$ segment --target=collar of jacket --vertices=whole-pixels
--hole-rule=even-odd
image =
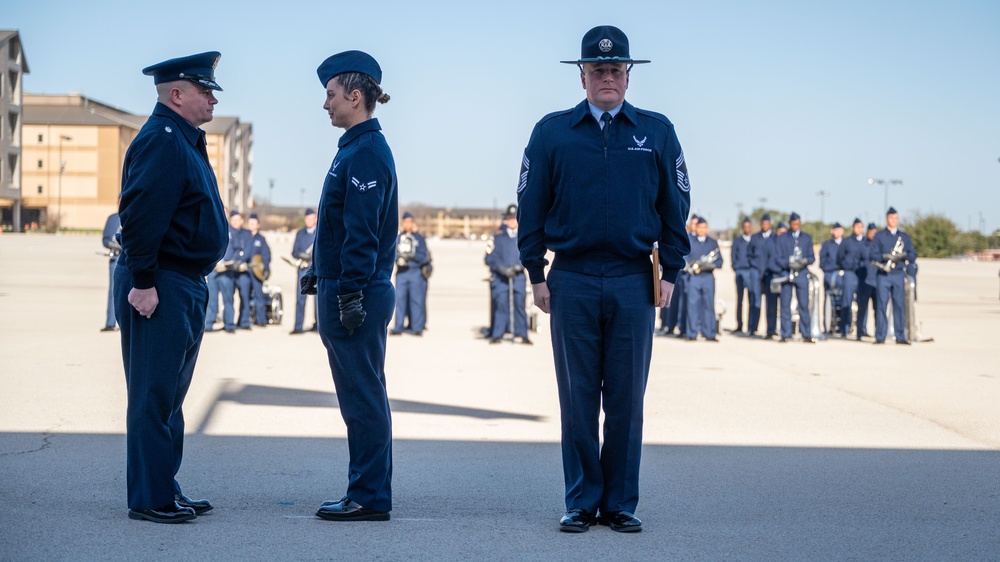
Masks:
[[[176,123],[179,130],[185,138],[192,146],[197,147],[198,139],[204,135],[204,131],[192,125],[177,113],[165,105],[158,101],[155,106],[152,114],[170,119]]]
[[[372,118],[355,125],[346,131],[340,138],[338,142],[338,148],[342,148],[357,138],[364,133],[381,130],[380,124],[376,118]]]
[[[589,108],[588,101],[585,99],[573,109],[572,114],[573,117],[572,122],[573,127],[577,126],[585,120],[588,116],[594,119]],[[621,109],[615,118],[623,116],[629,120],[633,125],[637,124],[637,113],[635,107],[626,101],[624,101]]]

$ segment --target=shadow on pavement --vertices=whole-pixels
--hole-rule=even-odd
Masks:
[[[550,443],[419,441],[395,441],[394,519],[387,523],[338,524],[317,520],[311,515],[322,500],[340,498],[347,475],[347,447],[343,439],[235,437],[189,434],[180,479],[189,495],[210,498],[218,506],[212,514],[176,527],[128,520],[125,514],[124,435],[0,433],[0,558],[15,560],[166,558],[179,555],[210,559],[372,559],[663,560],[667,559],[740,560],[988,560],[1000,553],[1000,478],[1000,451],[846,449],[645,445],[643,452],[642,497],[637,514],[645,523],[645,531],[635,536],[618,535],[603,527],[578,536],[558,533],[557,521],[563,510],[559,445]]]

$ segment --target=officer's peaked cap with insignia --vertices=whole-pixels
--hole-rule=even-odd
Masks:
[[[335,54],[329,57],[318,67],[317,72],[321,84],[325,87],[334,76],[348,72],[356,72],[365,74],[371,77],[377,84],[381,84],[382,71],[376,60],[370,55],[361,51],[351,50]]]
[[[566,64],[575,64],[607,62],[636,64],[649,63],[649,60],[633,60],[630,55],[628,39],[624,32],[613,26],[597,26],[587,32],[583,38],[582,42],[580,59],[573,61],[559,61]]]
[[[155,85],[181,80],[187,80],[212,90],[223,91],[215,80],[214,71],[221,56],[220,52],[213,51],[167,60],[142,69],[143,74],[153,76]]]

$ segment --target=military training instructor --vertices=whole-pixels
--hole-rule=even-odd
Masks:
[[[518,245],[523,266],[528,271],[536,305],[551,316],[551,333],[561,415],[566,514],[560,520],[561,531],[581,532],[598,522],[620,532],[641,531],[642,523],[634,514],[639,495],[638,484],[642,440],[643,402],[650,364],[655,306],[666,306],[691,245],[684,226],[690,207],[690,186],[684,156],[671,122],[663,115],[634,107],[624,100],[632,65],[650,62],[630,58],[628,39],[622,31],[612,26],[599,26],[585,33],[580,60],[561,62],[578,65],[587,99],[571,109],[549,114],[537,122],[524,153],[518,187]],[[658,242],[662,276],[654,280],[650,253]],[[605,412],[603,449],[598,432],[601,405]],[[555,253],[546,279],[546,251]],[[654,283],[659,283],[659,300],[654,302]]]
[[[221,91],[213,73],[221,55],[215,51],[161,62],[142,71],[153,76],[159,98],[152,114],[131,144],[125,157],[120,208],[122,253],[114,275],[115,311],[121,331],[123,360],[127,386],[127,481],[129,518],[172,524],[189,520],[212,509],[208,500],[192,500],[184,495],[175,477],[181,465],[184,433],[183,402],[191,382],[204,331],[208,291],[205,278],[226,251],[228,226],[215,176],[208,157],[205,132],[198,127],[213,120],[214,91]]]

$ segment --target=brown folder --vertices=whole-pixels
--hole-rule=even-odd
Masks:
[[[654,307],[658,307],[661,296],[661,289],[660,278],[661,276],[658,251],[658,248],[655,244],[651,253],[652,265],[653,289],[653,303]]]

